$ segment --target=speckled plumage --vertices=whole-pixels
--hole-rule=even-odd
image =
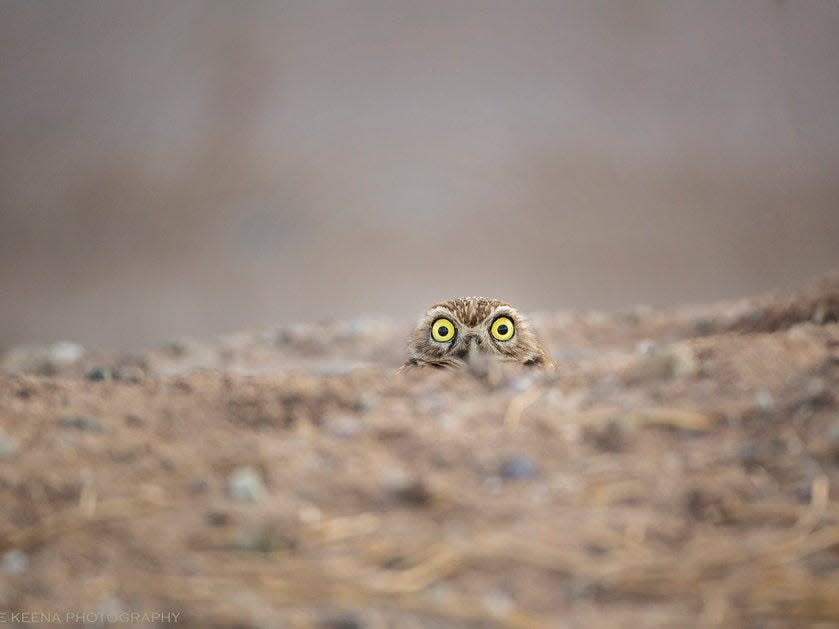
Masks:
[[[408,344],[409,357],[399,371],[417,367],[454,368],[461,367],[477,354],[489,355],[502,361],[540,368],[553,367],[554,363],[533,332],[527,319],[519,311],[509,304],[497,299],[481,297],[466,297],[453,299],[433,305],[421,319],[410,337]],[[453,323],[456,331],[454,338],[447,342],[436,342],[432,335],[432,323],[443,317]],[[490,327],[500,317],[508,317],[514,325],[514,334],[509,340],[500,341],[491,334]]]

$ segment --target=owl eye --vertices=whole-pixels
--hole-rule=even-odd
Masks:
[[[505,316],[501,316],[494,321],[491,326],[491,334],[496,340],[503,341],[509,340],[513,337],[515,330],[514,325],[511,319]]]
[[[440,318],[435,320],[431,328],[431,332],[433,340],[439,342],[449,342],[455,337],[455,328],[453,323],[449,320],[445,318]]]

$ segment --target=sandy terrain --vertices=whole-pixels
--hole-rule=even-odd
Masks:
[[[833,275],[791,296],[772,296],[680,310],[631,309],[619,314],[548,312],[532,318],[561,369],[548,375],[494,368],[480,373],[424,373],[395,376],[410,321],[360,320],[245,332],[210,342],[181,341],[140,355],[94,354],[69,344],[12,349],[1,356],[0,395],[0,615],[31,627],[25,612],[76,623],[85,612],[93,625],[114,620],[141,626],[171,622],[196,627],[611,627],[634,626],[804,627],[839,623],[839,276]]]

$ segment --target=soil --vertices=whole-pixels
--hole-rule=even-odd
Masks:
[[[8,349],[0,378],[0,615],[13,624],[73,623],[213,627],[686,627],[798,627],[839,624],[839,275],[833,274],[791,296],[770,296],[707,306],[664,310],[636,307],[615,314],[559,312],[533,315],[533,323],[560,366],[554,374],[490,366],[463,372],[423,371],[395,376],[411,322],[366,319],[243,332],[209,342],[179,341],[141,355],[124,356],[67,345]]]

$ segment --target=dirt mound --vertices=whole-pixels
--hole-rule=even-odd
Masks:
[[[553,374],[494,368],[482,374],[426,372],[395,377],[409,323],[363,320],[248,332],[205,343],[181,341],[137,357],[92,353],[71,344],[6,351],[0,380],[0,610],[6,621],[29,622],[20,613],[49,615],[41,621],[118,623],[229,627],[537,626],[711,626],[798,627],[839,621],[839,278],[833,275],[794,297],[775,297],[669,311],[634,308],[621,313],[546,313],[532,318],[561,367]]]

